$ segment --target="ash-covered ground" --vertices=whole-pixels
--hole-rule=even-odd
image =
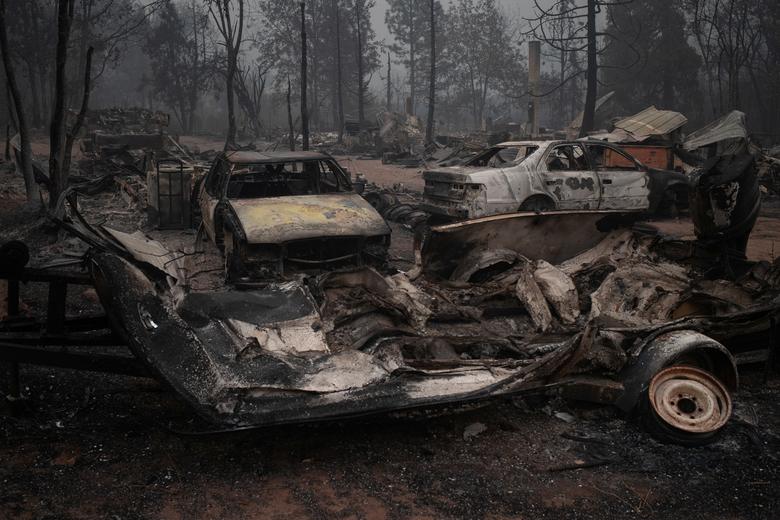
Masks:
[[[780,514],[780,402],[780,376],[757,365],[742,372],[742,388],[736,395],[735,416],[718,442],[703,448],[688,448],[659,444],[611,408],[564,401],[554,396],[534,396],[490,402],[479,408],[446,410],[435,417],[418,414],[230,433],[212,433],[171,390],[152,380],[25,366],[21,373],[24,398],[14,416],[0,415],[0,518],[596,518],[777,518]],[[25,239],[32,246],[34,259],[82,248],[76,240],[61,240],[19,212],[24,197],[20,180],[5,168],[0,175],[0,240]],[[125,199],[112,190],[97,201],[82,201],[85,215],[96,215],[119,228],[137,218]],[[750,258],[772,260],[780,240],[780,220],[768,209],[755,228],[749,247]],[[416,186],[418,171],[382,165],[377,161],[357,161],[352,166],[376,184]],[[100,309],[92,290],[70,292],[69,304],[72,315]],[[45,290],[32,284],[23,288],[23,308],[30,314],[45,308]],[[401,269],[411,247],[411,233],[396,225],[393,251]],[[665,231],[684,235],[693,232],[689,221],[682,219],[656,223]],[[194,233],[179,232],[181,244],[194,242]]]

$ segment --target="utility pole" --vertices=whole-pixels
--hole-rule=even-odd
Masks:
[[[598,79],[598,70],[596,38],[596,0],[588,0],[587,7],[587,86],[585,104],[579,137],[585,137],[588,133],[594,129],[595,121],[595,106],[597,97]]]
[[[529,61],[528,72],[529,76],[528,80],[529,86],[528,119],[527,131],[531,137],[537,136],[538,132],[538,113],[537,109],[538,103],[538,86],[540,77],[541,41],[529,41]]]

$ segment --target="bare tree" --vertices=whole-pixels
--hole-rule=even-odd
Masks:
[[[300,2],[301,30],[301,97],[300,102],[302,134],[302,150],[309,150],[309,122],[308,117],[307,94],[308,85],[307,82],[307,41],[305,11],[305,2]]]
[[[757,58],[757,52],[763,47],[762,14],[760,2],[744,0],[688,0],[688,10],[691,14],[691,27],[709,79],[709,89],[714,115],[727,110],[741,108],[743,103],[741,88],[741,79],[744,71],[750,71]],[[717,86],[717,91],[713,91],[713,86]]]
[[[387,52],[387,56],[386,83],[386,101],[385,108],[387,112],[391,111],[392,103],[392,94],[391,61],[391,57],[389,52]]]
[[[235,88],[238,102],[244,113],[255,138],[259,138],[262,132],[261,114],[262,100],[266,87],[266,78],[272,66],[271,63],[266,62],[257,64],[256,66],[248,70],[244,70],[239,66]]]
[[[68,178],[68,172],[65,168],[65,122],[67,87],[66,72],[70,32],[74,14],[74,0],[58,0],[57,21],[57,42],[55,68],[54,104],[50,126],[50,150],[49,163],[50,197],[49,204],[53,209],[58,202],[59,196],[67,186]]]
[[[94,48],[90,46],[86,52],[81,106],[74,123],[70,129],[66,128],[66,102],[68,95],[66,72],[68,61],[68,53],[70,34],[74,16],[74,6],[75,0],[59,0],[57,22],[58,32],[55,68],[56,73],[55,80],[54,105],[50,128],[49,185],[50,196],[49,205],[52,209],[56,207],[62,194],[67,187],[70,169],[73,145],[85,118],[88,108],[91,85],[91,67]]]
[[[222,39],[221,45],[225,47],[225,67],[226,95],[228,114],[228,127],[224,150],[236,148],[236,138],[237,130],[235,113],[234,92],[235,78],[238,67],[238,60],[242,39],[244,24],[244,0],[207,0],[209,11]],[[234,3],[238,8],[238,16],[234,21]]]
[[[357,82],[358,104],[358,113],[359,125],[362,130],[365,122],[365,95],[367,87],[364,77],[363,50],[362,28],[363,8],[363,0],[355,0],[355,26],[357,50],[356,54],[357,58]]]
[[[337,0],[334,0],[334,4],[336,25],[337,73],[337,91],[338,131],[338,144],[343,143],[343,137],[345,121],[344,111],[343,90],[342,56],[341,41],[341,11]]]
[[[420,88],[418,84],[418,74],[420,67],[420,53],[425,51],[425,31],[428,20],[425,4],[419,0],[389,0],[385,20],[386,24],[396,43],[391,46],[394,53],[402,59],[407,68],[409,75],[409,96],[413,113],[416,106],[417,95]]]
[[[202,95],[211,85],[214,67],[206,42],[206,35],[210,15],[197,8],[195,0],[191,0],[187,10],[178,7],[173,3],[166,4],[156,22],[147,33],[144,49],[150,60],[151,76],[148,81],[153,91],[172,111],[185,134],[194,132],[197,108]]]
[[[585,69],[579,69],[561,80],[555,88],[539,95],[544,96],[556,91],[582,74],[586,74],[586,96],[579,136],[584,136],[595,128],[595,107],[598,93],[599,77],[599,63],[598,56],[603,49],[598,49],[598,37],[607,38],[606,46],[619,39],[617,35],[602,31],[598,31],[596,23],[597,15],[606,7],[630,3],[634,0],[588,0],[583,4],[576,4],[568,0],[556,0],[550,5],[542,6],[538,0],[534,0],[535,15],[526,19],[530,26],[529,33],[557,51],[567,53],[585,52],[587,65]],[[557,32],[555,28],[571,23],[576,27],[573,31],[565,33]]]
[[[94,48],[90,46],[87,50],[85,61],[82,98],[81,106],[74,123],[72,127],[66,131],[65,144],[62,166],[66,174],[69,173],[72,155],[72,150],[75,140],[83,125],[89,105],[89,101],[91,88],[92,60]]]
[[[32,152],[24,105],[17,82],[14,68],[11,60],[6,29],[6,0],[0,0],[0,44],[6,79],[6,86],[13,102],[8,112],[15,112],[20,138],[20,155],[22,172],[25,184],[27,203],[32,207],[40,205],[40,192],[34,177],[32,162]]]
[[[436,84],[436,27],[435,20],[436,14],[435,10],[436,4],[436,0],[430,0],[430,65],[428,109],[426,131],[425,139],[427,144],[433,144],[434,119]]]
[[[452,96],[460,107],[469,111],[475,128],[480,128],[486,122],[491,98],[498,94],[507,97],[518,92],[518,81],[522,81],[522,68],[518,45],[508,18],[502,12],[496,0],[456,0],[447,12],[448,34],[447,49],[452,58],[446,77],[453,90]]]
[[[295,143],[296,139],[293,119],[292,116],[291,93],[292,90],[291,85],[291,81],[288,76],[287,83],[286,99],[287,105],[287,113],[289,133],[289,147],[291,151],[295,151]]]

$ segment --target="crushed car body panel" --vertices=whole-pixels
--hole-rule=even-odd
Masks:
[[[462,262],[473,259],[471,252],[509,250],[532,260],[545,259],[555,264],[568,259],[599,243],[610,229],[612,220],[619,218],[620,213],[605,211],[557,212],[544,214],[524,213],[491,216],[432,228],[421,250],[424,269],[448,278]],[[566,236],[566,240],[548,240],[554,234]]]

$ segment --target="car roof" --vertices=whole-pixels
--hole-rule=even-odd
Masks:
[[[548,140],[526,141],[509,141],[496,144],[494,147],[525,146],[529,145],[540,146],[566,144],[597,144],[606,146],[612,148],[623,150],[618,144],[596,139],[582,138],[583,139],[571,140]]]
[[[227,162],[234,164],[246,164],[269,163],[288,161],[298,161],[313,160],[330,159],[329,155],[320,152],[308,151],[291,151],[269,152],[243,151],[230,151],[224,153],[224,157]]]
[[[498,147],[521,146],[533,145],[534,146],[541,146],[549,143],[553,141],[527,140],[529,141],[512,141],[502,142],[493,146]]]

